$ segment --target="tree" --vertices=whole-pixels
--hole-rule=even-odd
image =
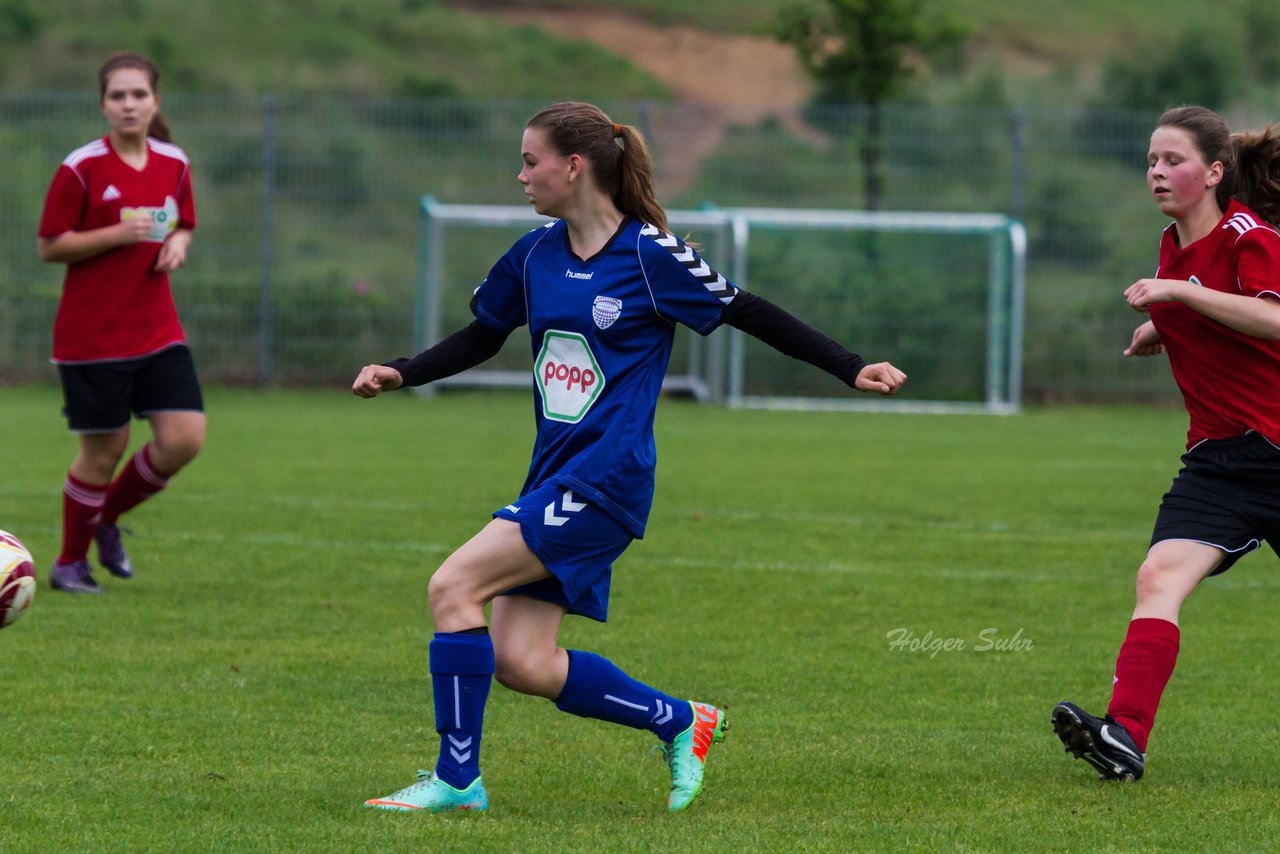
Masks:
[[[1149,39],[1130,54],[1110,58],[1103,69],[1101,104],[1131,110],[1158,111],[1177,104],[1190,103],[1221,110],[1243,91],[1247,77],[1245,58],[1240,36],[1233,37],[1229,29],[1219,26],[1211,37],[1205,33],[1214,31],[1213,22],[1187,25],[1170,48],[1165,48],[1171,39]]]
[[[956,63],[968,33],[965,27],[939,13],[927,14],[928,0],[824,0],[825,10],[800,2],[781,8],[774,22],[773,34],[780,42],[793,46],[804,68],[818,85],[817,105],[864,106],[867,110],[866,134],[860,145],[866,209],[878,209],[883,192],[879,170],[883,104],[902,93],[921,65]]]

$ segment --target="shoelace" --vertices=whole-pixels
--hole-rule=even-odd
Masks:
[[[673,744],[659,743],[651,748],[650,753],[657,753],[661,754],[663,760],[671,771],[674,778],[676,770],[674,766],[676,759],[676,752]]]
[[[432,781],[433,776],[433,772],[421,769],[417,771],[417,781],[396,794],[406,794],[407,795],[429,785]]]

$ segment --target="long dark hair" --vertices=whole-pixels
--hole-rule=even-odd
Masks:
[[[647,144],[639,130],[629,125],[615,123],[598,107],[584,102],[561,102],[542,109],[527,121],[526,128],[537,128],[545,132],[550,146],[561,156],[580,154],[591,164],[592,176],[599,187],[609,194],[619,210],[639,220],[667,230],[666,212],[657,201],[653,183],[652,162]]]
[[[153,93],[158,93],[159,72],[154,63],[145,57],[132,52],[118,52],[110,56],[99,69],[98,73],[100,100],[105,97],[110,74],[120,69],[129,68],[142,71],[148,78]],[[147,135],[165,142],[171,142],[171,135],[166,121],[157,109],[147,129]]]
[[[1200,106],[1188,105],[1167,109],[1158,120],[1157,127],[1174,127],[1185,131],[1207,163],[1222,162],[1224,169],[1223,178],[1216,189],[1216,197],[1219,207],[1225,210],[1230,200],[1234,199],[1248,207],[1269,224],[1280,227],[1280,124],[1272,124],[1259,131],[1230,132],[1224,120],[1216,112]]]

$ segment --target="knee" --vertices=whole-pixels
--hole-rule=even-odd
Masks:
[[[103,473],[109,476],[114,472],[123,456],[124,448],[100,448],[81,452],[83,462],[95,471]]]
[[[91,482],[106,483],[111,479],[123,456],[126,445],[122,444],[98,444],[81,448],[78,458],[72,470],[89,478]]]
[[[502,686],[519,693],[543,696],[548,696],[550,667],[546,656],[535,650],[523,649],[517,650],[495,649],[495,678]]]
[[[471,612],[483,608],[483,602],[478,602],[474,586],[467,582],[471,574],[451,560],[447,560],[432,576],[428,584],[428,598],[433,619],[438,631],[450,631],[476,627]],[[460,619],[463,623],[472,620],[466,625],[456,625]],[[483,620],[482,609],[479,620]]]
[[[205,438],[203,429],[186,431],[156,440],[151,444],[154,454],[152,462],[167,475],[172,475],[196,457],[202,450]]]
[[[1169,588],[1170,574],[1170,568],[1157,559],[1148,556],[1139,567],[1136,578],[1135,589],[1137,601],[1142,602],[1166,593]]]
[[[446,607],[457,594],[458,585],[454,583],[451,574],[446,572],[446,567],[442,566],[433,573],[428,584],[428,593],[429,603],[434,616],[439,609]]]

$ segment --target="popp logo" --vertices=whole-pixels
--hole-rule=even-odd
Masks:
[[[541,393],[543,411],[545,418],[571,423],[580,421],[598,398],[605,385],[605,378],[585,338],[579,334],[549,329],[545,334],[542,347],[535,362],[535,379]]]
[[[563,382],[567,391],[572,391],[575,385],[580,386],[582,392],[587,393],[596,382],[596,372],[590,368],[582,368],[565,364],[558,364],[551,360],[547,360],[543,368],[543,381],[544,387],[548,387],[555,383]]]

